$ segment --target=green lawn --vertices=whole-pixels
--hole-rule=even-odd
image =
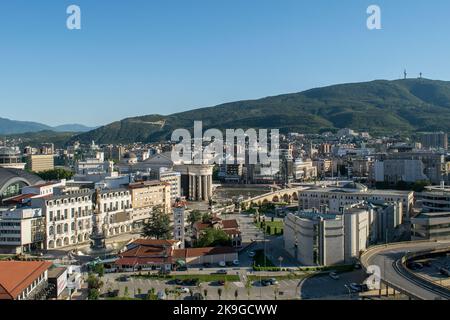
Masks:
[[[283,221],[271,221],[266,220],[265,225],[266,225],[266,229],[267,234],[274,235],[279,235],[283,234]],[[257,227],[258,227],[261,229],[262,222],[258,223],[256,223]],[[270,233],[268,232],[268,227],[270,227]]]

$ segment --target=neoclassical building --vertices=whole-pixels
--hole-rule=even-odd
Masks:
[[[126,169],[127,173],[132,172],[149,172],[153,174],[155,179],[160,179],[161,169],[165,169],[165,174],[170,171],[179,172],[181,175],[181,195],[192,201],[208,201],[212,196],[212,181],[213,165],[204,164],[176,163],[171,159],[171,152],[157,154],[149,158],[144,161],[131,164],[127,164],[126,168],[119,167],[119,170]]]
[[[188,199],[195,201],[205,201],[209,200],[212,196],[212,178],[213,166],[204,164],[201,165],[197,164],[183,164],[179,165],[175,165],[173,170],[181,173],[181,186],[182,194]]]

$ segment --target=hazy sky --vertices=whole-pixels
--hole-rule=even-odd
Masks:
[[[98,125],[131,116],[157,113],[166,114],[238,100],[299,91],[313,87],[345,82],[400,78],[405,66],[412,77],[422,71],[427,78],[450,80],[450,18],[450,0],[421,1],[403,0],[344,0],[134,0],[18,0],[10,1],[2,0],[0,6],[0,117],[43,122],[52,125],[71,123]],[[371,4],[378,4],[382,10],[382,30],[369,31],[366,27],[366,9]],[[80,5],[82,14],[82,30],[66,29],[66,8],[71,4]]]

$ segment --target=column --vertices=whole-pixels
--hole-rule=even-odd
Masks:
[[[191,175],[188,175],[188,200],[190,200],[193,196],[193,180]]]
[[[207,176],[203,175],[202,178],[202,186],[203,200],[207,200],[209,199],[208,186]]]
[[[198,191],[197,200],[200,201],[203,199],[202,190],[202,176],[196,176],[197,181],[197,185]]]
[[[197,183],[196,176],[192,176],[193,185],[192,186],[193,193],[192,196],[193,200],[195,201],[197,197]]]
[[[208,180],[207,178],[208,184],[208,194],[211,198],[212,196],[212,175],[209,175],[207,176]]]

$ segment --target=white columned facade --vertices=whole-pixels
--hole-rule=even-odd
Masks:
[[[194,201],[207,201],[212,195],[212,176],[213,166],[205,164],[200,165],[192,164],[183,164],[179,165],[175,165],[173,170],[181,173],[181,175],[188,176],[186,180],[190,186],[185,186],[188,192],[183,193],[188,197]]]
[[[198,192],[197,200],[199,200],[199,201],[203,200],[202,187],[202,181],[201,176],[196,176]]]

